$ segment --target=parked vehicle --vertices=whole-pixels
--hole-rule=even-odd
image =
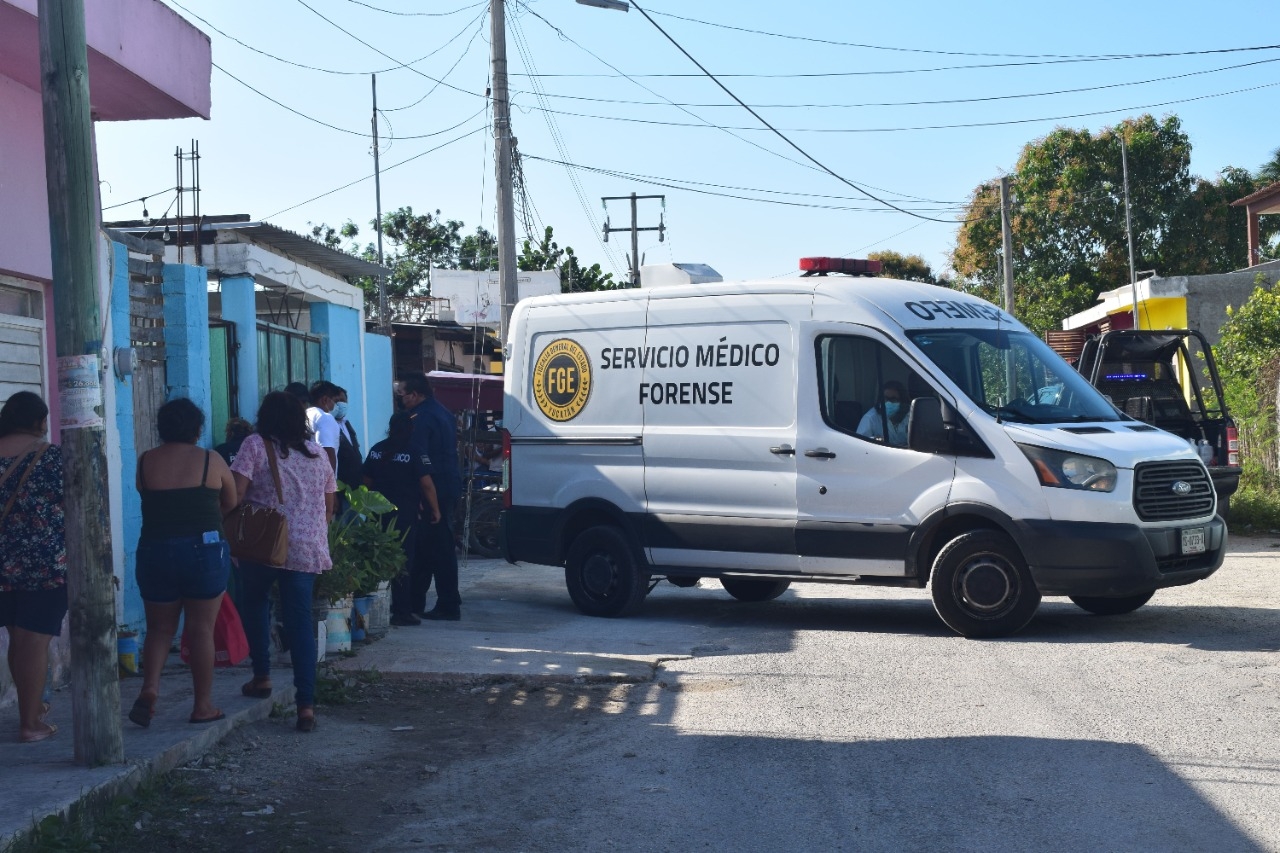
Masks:
[[[1207,470],[1189,442],[1123,415],[1053,350],[1004,311],[972,296],[921,283],[830,275],[874,271],[867,261],[810,257],[800,262],[807,278],[544,296],[517,303],[509,336],[503,416],[505,457],[503,539],[507,560],[563,566],[570,598],[586,615],[617,616],[635,612],[659,579],[684,587],[713,576],[740,601],[777,598],[795,580],[930,588],[934,607],[946,625],[969,637],[1015,633],[1031,619],[1043,595],[1065,595],[1094,614],[1119,614],[1138,609],[1159,589],[1207,578],[1223,563],[1226,535]]]
[[[1127,330],[1112,330],[1085,339],[1076,368],[1125,414],[1179,436],[1195,446],[1210,473],[1217,498],[1218,512],[1224,519],[1229,518],[1230,498],[1237,490],[1241,473],[1236,426],[1227,409],[1222,384],[1210,345],[1198,330]]]

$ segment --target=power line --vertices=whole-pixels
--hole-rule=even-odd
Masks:
[[[900,207],[875,195],[833,171],[775,128],[761,116],[744,103],[740,98],[711,73],[652,19],[645,10],[632,0],[631,5],[635,8],[671,43],[703,72],[703,74],[788,145],[828,174],[871,199],[881,204],[913,217],[940,222],[950,221],[926,216]]]
[[[1163,82],[1266,64],[1280,61],[1279,57],[1223,67],[1134,81],[1038,92],[965,98],[886,102],[872,102],[845,104],[819,103],[793,104],[751,104],[755,109],[840,109],[912,106],[950,105],[1045,97],[1069,94],[1075,94]],[[739,109],[738,105],[723,103],[680,103],[668,101],[640,101],[559,94],[546,94],[545,97],[601,103],[649,106],[673,106],[703,108],[724,108]]]
[[[456,39],[469,28],[470,24],[447,42],[434,50],[406,64],[398,64],[389,68],[360,71],[345,71],[306,64],[287,59],[254,46],[218,28],[206,19],[184,7],[175,0],[169,0],[170,4],[199,21],[213,31],[248,50],[280,63],[305,70],[340,76],[368,76],[372,74],[386,74],[406,68],[430,58]],[[473,95],[476,93],[464,92]]]
[[[107,206],[100,208],[103,212],[124,206],[139,202],[146,202],[147,199],[159,196],[162,194],[176,191],[176,188],[170,187],[146,195],[141,197]]]
[[[671,13],[654,11],[654,14],[697,24],[751,34],[832,46],[883,51],[953,56],[992,57],[1081,61],[1103,61],[1121,59],[1185,56],[1272,49],[1280,48],[1280,45],[1170,52],[1113,54],[1028,54],[960,51],[892,46],[839,41],[806,36],[799,36],[752,29],[678,15]]]
[[[907,132],[912,131],[957,129],[1014,125],[1060,121],[1152,109],[1247,93],[1280,85],[1280,81],[1210,94],[1143,105],[1084,112],[1064,115],[980,122],[928,125],[912,125],[862,128],[776,128],[766,122],[747,103],[738,103],[767,127],[710,125],[583,113],[555,110],[547,111],[573,117],[671,127],[712,127],[716,129],[757,132],[766,129],[780,137],[783,132],[792,133],[848,134]]]
[[[1201,51],[1122,55],[1092,59],[1070,59],[1000,63],[983,63],[901,69],[880,69],[856,71],[784,73],[763,73],[755,72],[723,73],[716,76],[723,79],[745,78],[758,79],[791,79],[834,78],[912,74],[922,74],[952,71],[979,70],[1067,64],[1086,62],[1158,58],[1175,58],[1184,56],[1280,49],[1280,45],[1264,45],[1252,47]],[[559,73],[539,75],[545,78],[594,78],[625,77],[629,79],[672,78],[699,78],[704,75],[689,73],[646,73],[618,74]],[[517,74],[511,76],[531,76]],[[633,3],[634,8],[641,9]]]
[[[487,128],[486,124],[455,138],[442,143],[432,148],[398,162],[389,166],[382,167],[380,171],[384,174],[394,169],[474,135]],[[365,176],[270,214],[264,219],[270,219],[351,187],[375,177],[374,173]]]
[[[483,29],[483,12],[481,17],[472,22],[476,26],[464,50],[450,68],[446,71],[441,79],[442,82],[449,77],[458,66],[470,53],[473,44]],[[432,85],[430,89],[414,102],[405,106],[385,108],[380,112],[392,112],[406,110],[418,105],[437,90],[442,83],[438,82]]]
[[[701,189],[698,187],[709,187],[715,190],[735,190],[755,193],[835,200],[859,200],[840,196],[727,185],[640,174],[589,166],[531,155],[524,155],[528,159],[627,180],[708,195],[753,201],[788,204],[793,206],[858,211],[884,211],[885,208],[838,207],[802,204],[791,202],[784,202]],[[962,210],[968,207],[968,202],[957,202],[953,203],[929,200],[918,200],[938,206],[922,209],[938,211]]]
[[[384,14],[407,17],[445,17],[482,6],[487,6],[488,0],[481,0],[481,2],[462,7],[448,12],[439,13],[425,12],[407,12],[385,9],[360,0],[347,0],[350,2]]]
[[[399,60],[367,41],[354,34],[320,12],[303,0],[295,0],[301,5],[344,34],[387,59],[398,64],[398,67],[404,68],[428,80],[466,94],[476,96],[476,94],[452,85],[426,74],[409,64],[400,62]]]
[[[593,234],[602,253],[617,275],[621,274],[616,254],[603,240],[595,225],[591,212],[591,208],[584,191],[574,172],[566,169],[566,175]],[[519,24],[519,17],[511,20],[511,30],[517,49],[526,68],[534,68],[534,60],[526,45],[522,28]],[[553,142],[562,159],[568,160],[567,147],[557,124],[550,113],[544,110],[543,115]],[[545,21],[542,17],[525,6],[530,13]],[[540,83],[534,82],[535,88],[540,88]]]
[[[309,121],[342,133],[372,140],[372,134],[352,130],[334,125],[295,109],[270,96],[221,67],[215,62],[212,66],[233,80],[283,109]],[[483,108],[455,125],[430,133],[395,137],[401,140],[409,140],[430,138],[451,131],[464,124],[483,112]]]

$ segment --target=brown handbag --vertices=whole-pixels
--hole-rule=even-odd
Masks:
[[[245,502],[224,518],[224,526],[232,557],[271,567],[283,567],[287,561],[288,549],[288,521],[280,508],[259,506]],[[283,496],[273,441],[264,437],[263,441],[269,461],[278,501],[282,508]]]

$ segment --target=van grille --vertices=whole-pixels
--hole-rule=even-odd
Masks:
[[[1134,507],[1139,518],[1145,521],[1161,521],[1201,517],[1210,513],[1214,504],[1213,487],[1207,471],[1200,462],[1188,461],[1145,463],[1136,467],[1135,476]],[[1189,494],[1177,494],[1173,489],[1176,482],[1186,482],[1191,488]]]

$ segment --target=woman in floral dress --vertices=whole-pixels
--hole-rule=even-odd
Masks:
[[[0,621],[9,633],[8,662],[18,697],[20,742],[35,743],[54,735],[58,728],[43,719],[49,710],[41,696],[46,676],[50,640],[59,635],[67,609],[66,564],[63,499],[63,467],[60,448],[44,441],[48,428],[48,408],[37,394],[17,391],[0,410],[0,524]]]

